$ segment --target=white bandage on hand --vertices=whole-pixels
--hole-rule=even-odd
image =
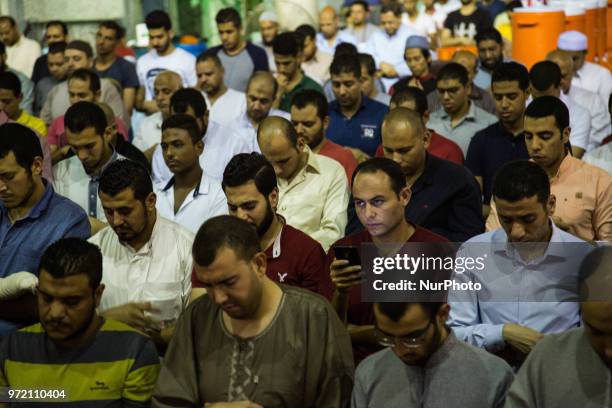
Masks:
[[[33,273],[23,271],[12,274],[5,278],[0,278],[0,300],[14,298],[26,293],[33,293],[38,283],[38,279]]]

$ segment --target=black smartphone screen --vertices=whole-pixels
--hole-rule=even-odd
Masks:
[[[333,247],[336,259],[348,260],[350,266],[358,265],[361,266],[361,261],[359,253],[358,248],[354,246],[337,245]]]

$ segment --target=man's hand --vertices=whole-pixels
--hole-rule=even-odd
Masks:
[[[289,83],[289,79],[286,75],[278,73],[276,76],[276,80],[278,85],[277,95],[280,96],[285,93],[287,87]]]
[[[257,404],[250,401],[239,401],[235,402],[228,402],[210,403],[206,403],[203,408],[265,408],[261,405]]]
[[[145,312],[154,312],[156,311],[152,306],[150,302],[132,302],[106,310],[102,314],[102,316],[122,322],[134,328],[143,329],[152,326],[153,322],[149,317],[147,317]]]
[[[508,344],[513,348],[527,355],[533,348],[537,342],[541,340],[544,336],[543,334],[527,327],[515,324],[504,324],[502,335],[507,344]]]
[[[557,227],[567,232],[570,228],[570,225],[565,222],[558,216],[552,216],[553,221]]]
[[[362,280],[361,265],[348,266],[350,261],[345,260],[334,259],[330,266],[330,277],[336,288],[339,292],[347,292],[353,286],[360,284]]]
[[[0,278],[0,300],[16,298],[26,293],[33,294],[38,282],[38,277],[30,272],[24,271],[17,272],[10,275],[5,278]]]
[[[382,73],[384,77],[388,77],[390,78],[397,77],[398,75],[393,65],[384,62],[380,64],[380,70]]]

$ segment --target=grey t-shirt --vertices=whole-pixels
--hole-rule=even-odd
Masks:
[[[245,47],[239,54],[232,56],[228,56],[224,50],[220,50],[217,55],[221,61],[225,71],[224,78],[225,85],[228,87],[241,92],[245,92],[247,87],[248,81],[253,72],[254,65]]]

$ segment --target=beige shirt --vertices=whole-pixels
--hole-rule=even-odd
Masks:
[[[306,165],[294,178],[290,183],[283,179],[278,178],[279,194],[278,213],[284,216],[288,224],[304,232],[320,243],[326,252],[335,241],[344,236],[345,228],[347,224],[347,209],[349,198],[349,189],[346,175],[342,166],[334,160],[311,152],[309,148],[305,146],[305,151],[308,155],[308,160]]]
[[[305,74],[310,77],[316,81],[322,86],[326,81],[330,79],[330,75],[329,70],[331,63],[333,59],[333,56],[327,53],[321,51],[317,49],[316,53],[310,61],[304,61],[301,66]]]
[[[41,46],[35,41],[20,35],[19,40],[12,46],[6,46],[7,60],[7,65],[11,68],[21,72],[29,78],[32,76],[33,68],[37,59],[41,54]]]
[[[553,215],[558,217],[570,227],[568,232],[585,240],[591,241],[595,240],[612,241],[612,177],[603,170],[568,155],[563,161],[556,176],[550,180],[551,186],[551,192],[556,198],[556,207]],[[491,211],[486,223],[486,230],[490,231],[501,227],[493,200],[491,204]]]

